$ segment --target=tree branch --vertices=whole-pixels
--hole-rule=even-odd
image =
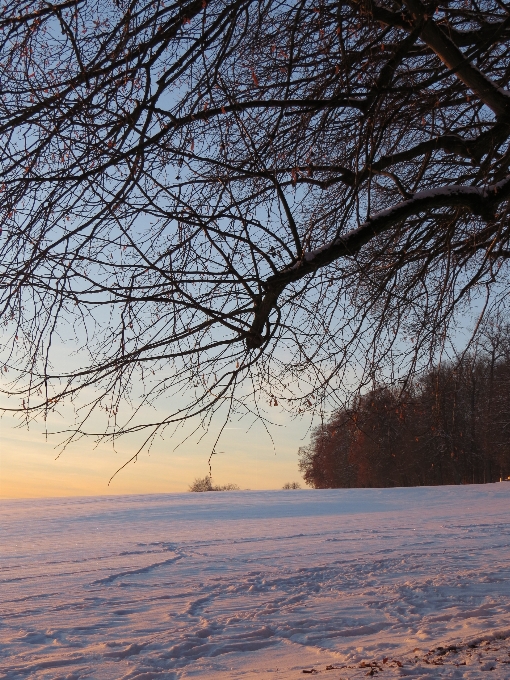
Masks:
[[[496,206],[510,197],[510,175],[503,180],[485,188],[454,185],[418,192],[411,198],[372,216],[363,224],[322,247],[306,253],[298,263],[268,278],[265,284],[266,293],[256,309],[254,319],[246,340],[247,348],[260,347],[263,343],[262,331],[272,310],[275,306],[279,296],[286,286],[307,276],[343,257],[355,255],[363,246],[382,233],[392,228],[409,217],[426,211],[448,207],[460,207],[469,209],[472,213],[488,220],[493,218]]]
[[[448,68],[454,72],[460,80],[475,93],[488,107],[492,109],[498,118],[510,116],[510,96],[476,68],[470,62],[449,37],[437,26],[432,18],[428,16],[426,9],[420,0],[406,0],[406,3],[417,22],[422,23],[421,34],[422,38]]]

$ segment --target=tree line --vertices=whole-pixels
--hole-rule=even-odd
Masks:
[[[481,483],[495,482],[510,477],[510,356],[508,339],[497,333],[490,338],[488,343],[457,360],[440,364],[412,382],[405,388],[381,384],[362,396],[357,396],[348,407],[338,409],[328,422],[313,431],[310,444],[299,449],[299,467],[307,484],[316,488],[379,487]]]

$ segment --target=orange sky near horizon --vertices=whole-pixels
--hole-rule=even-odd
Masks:
[[[116,476],[108,487],[108,481],[117,469],[136,452],[136,442],[122,439],[117,442],[114,449],[111,444],[103,443],[96,447],[92,440],[81,440],[57,457],[62,436],[54,435],[46,438],[41,426],[31,426],[30,430],[15,427],[17,421],[5,415],[0,421],[0,498],[24,498],[123,494],[184,492],[195,478],[208,474],[208,459],[219,429],[214,427],[198,444],[199,433],[174,450],[182,438],[182,433],[177,437],[157,438],[150,452],[142,451],[136,463],[130,464]],[[212,458],[213,479],[217,484],[236,483],[243,489],[279,489],[287,482],[298,481],[305,486],[298,470],[298,448],[309,442],[309,420],[293,421],[275,410],[274,419],[279,423],[270,429],[275,448],[261,423],[255,424],[248,433],[244,424],[232,423],[232,427],[226,429],[217,447],[218,454]]]

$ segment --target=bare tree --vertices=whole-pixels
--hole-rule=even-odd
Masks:
[[[443,346],[456,311],[484,296],[488,307],[505,302],[508,280],[510,124],[509,63],[510,7],[500,0],[456,0],[424,4],[419,0],[360,0],[275,2],[271,0],[83,1],[14,0],[5,2],[0,19],[1,310],[3,320],[5,392],[20,400],[10,406],[33,418],[86,390],[85,407],[69,437],[86,434],[88,414],[101,407],[112,417],[101,436],[111,437],[149,427],[148,436],[171,423],[198,416],[204,426],[219,408],[266,418],[268,403],[297,412],[316,411],[343,385],[370,381],[381,367],[398,362],[402,372],[412,371],[419,356],[432,356]],[[119,406],[152,372],[136,408],[170,393],[181,395],[180,407],[152,418],[117,419]],[[64,367],[52,353],[58,339],[72,334],[83,349],[78,366]]]

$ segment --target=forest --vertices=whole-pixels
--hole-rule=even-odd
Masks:
[[[299,449],[299,467],[307,484],[317,488],[406,486],[487,483],[510,479],[510,346],[508,333],[496,332],[483,345],[453,361],[444,362],[429,370],[406,386],[379,384],[367,393],[353,399],[349,405],[336,411],[328,422],[313,431],[310,444]]]

